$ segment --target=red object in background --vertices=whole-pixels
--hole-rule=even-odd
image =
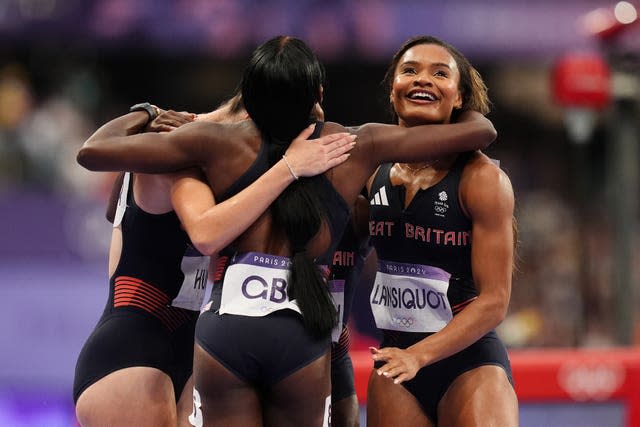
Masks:
[[[570,53],[559,59],[552,72],[552,86],[553,94],[557,102],[564,107],[582,107],[596,109],[603,109],[610,101],[610,73],[608,65],[604,59],[595,53]]]
[[[584,32],[599,39],[604,42],[608,43],[612,43],[616,42],[618,38],[630,29],[637,26],[640,22],[637,15],[637,11],[638,7],[628,2],[620,2],[612,7],[602,7],[594,9],[579,18],[580,26]]]

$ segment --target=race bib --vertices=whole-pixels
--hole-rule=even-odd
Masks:
[[[196,311],[200,310],[204,301],[207,288],[210,257],[202,255],[194,248],[190,245],[188,245],[181,263],[181,270],[184,275],[184,280],[177,296],[172,302],[172,306]]]
[[[383,329],[410,332],[437,332],[449,323],[453,316],[447,296],[450,274],[443,270],[436,267],[414,264],[399,263],[380,260],[373,288],[370,297],[370,303],[377,327]]]
[[[339,340],[343,327],[344,301],[345,280],[340,280],[337,279],[333,280],[329,280],[328,283],[329,289],[338,313],[338,320],[337,325],[333,328],[332,333],[332,342],[337,343]]]
[[[239,255],[231,260],[232,265],[228,267],[224,277],[220,309],[219,314],[233,314],[257,317],[261,317],[278,310],[289,309],[301,313],[295,300],[289,300],[287,293],[287,279],[291,263],[290,258],[253,252],[249,252]]]
[[[119,227],[121,223],[125,213],[127,206],[127,199],[129,187],[130,177],[131,173],[127,172],[123,176],[123,181],[118,199],[117,206],[113,222],[113,228]]]

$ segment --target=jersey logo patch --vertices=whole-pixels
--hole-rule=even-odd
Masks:
[[[383,186],[374,194],[372,199],[370,201],[370,205],[374,205],[389,206],[389,204],[386,191],[386,187],[384,186]]]
[[[450,206],[446,203],[448,199],[448,195],[445,191],[441,191],[438,195],[438,200],[434,201],[434,214],[437,216],[441,217],[445,217],[445,215],[449,207]]]

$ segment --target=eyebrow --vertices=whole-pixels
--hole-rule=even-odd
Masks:
[[[434,67],[444,67],[450,70],[451,70],[451,68],[448,64],[441,62],[437,62],[429,65],[429,66]],[[417,61],[410,60],[401,63],[400,66],[409,65],[419,65],[421,64]]]
[[[440,62],[435,63],[431,64],[433,66],[440,67],[444,67],[448,69],[452,69],[451,68],[448,64]]]

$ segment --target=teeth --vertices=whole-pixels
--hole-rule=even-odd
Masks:
[[[435,101],[436,97],[433,95],[429,93],[425,92],[416,92],[410,95],[411,100],[412,99],[423,99],[431,101]]]

